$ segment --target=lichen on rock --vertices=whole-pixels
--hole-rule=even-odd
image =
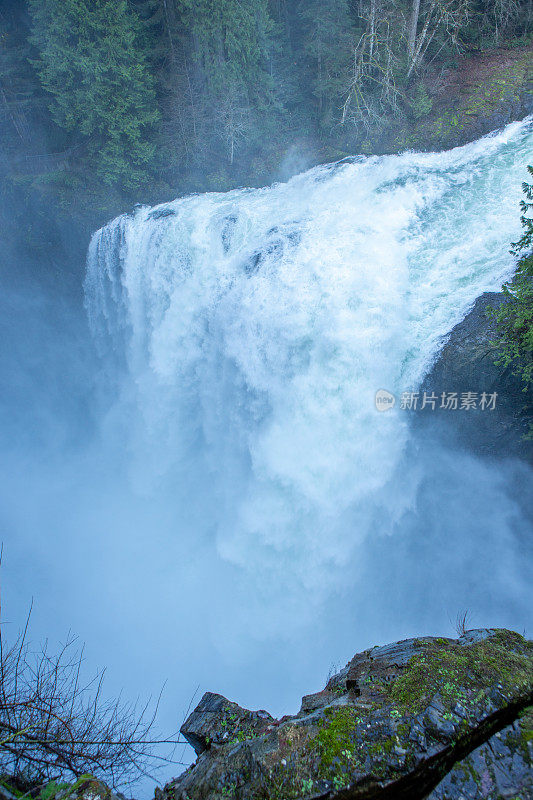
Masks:
[[[511,631],[485,629],[467,632],[457,640],[426,637],[369,649],[359,654],[318,693],[304,697],[299,713],[276,721],[265,712],[249,712],[217,695],[207,693],[181,730],[200,754],[195,764],[158,794],[156,800],[216,800],[229,796],[241,800],[289,800],[299,798],[407,798],[417,800],[436,790],[435,800],[451,797],[443,783],[448,774],[457,776],[469,768],[468,758],[480,760],[486,742],[501,733],[514,742],[520,729],[520,743],[526,723],[517,719],[533,700],[533,644]],[[530,747],[529,742],[520,752],[523,761]],[[499,783],[491,776],[491,786]]]

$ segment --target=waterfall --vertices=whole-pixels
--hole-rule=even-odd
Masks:
[[[518,203],[533,142],[531,122],[526,121],[449,152],[350,158],[314,169],[271,187],[187,196],[156,207],[138,206],[95,233],[90,244],[85,290],[91,328],[103,356],[120,360],[121,377],[112,419],[122,419],[121,439],[135,484],[148,492],[163,482],[180,507],[190,535],[213,535],[221,558],[275,582],[278,576],[318,592],[379,524],[381,532],[391,532],[414,496],[403,476],[410,436],[409,417],[398,405],[385,413],[376,411],[375,394],[380,388],[398,394],[418,387],[452,327],[462,319],[481,292],[499,289],[514,267],[508,248],[520,231]]]

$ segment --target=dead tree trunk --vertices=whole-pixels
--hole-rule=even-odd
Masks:
[[[416,39],[420,9],[420,0],[412,0],[411,12],[408,30],[408,52],[410,57],[411,63],[414,57]]]

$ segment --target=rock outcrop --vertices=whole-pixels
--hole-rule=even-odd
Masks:
[[[481,630],[465,632],[458,640],[426,637],[370,649],[358,654],[318,693],[304,697],[298,714],[276,720],[264,711],[250,712],[218,695],[207,693],[181,729],[198,754],[196,763],[155,795],[157,800],[215,800],[229,797],[238,800],[290,800],[295,798],[338,800],[381,798],[447,800],[452,798],[527,797],[531,787],[531,758],[528,708],[533,701],[533,643],[507,630]]]
[[[533,451],[532,442],[525,439],[531,420],[533,405],[533,391],[523,392],[523,385],[510,367],[496,366],[497,352],[493,342],[496,337],[494,321],[487,312],[490,307],[497,309],[505,300],[503,293],[485,293],[479,297],[469,314],[452,331],[430,372],[426,377],[420,391],[429,393],[456,392],[460,398],[462,393],[473,392],[480,398],[483,391],[488,395],[497,394],[494,410],[481,410],[478,406],[467,411],[440,409],[438,403],[435,410],[427,413],[421,412],[414,418],[415,424],[433,426],[437,420],[447,436],[455,439],[482,455],[507,456],[511,455],[533,461]]]
[[[521,48],[498,49],[489,53],[469,53],[459,58],[456,67],[440,70],[427,80],[429,110],[417,118],[413,117],[396,123],[383,135],[388,151],[400,152],[407,149],[422,150],[442,150],[465,144],[504,126],[512,121],[525,118],[533,112],[533,77],[531,44]]]
[[[428,796],[428,800],[516,800],[530,800],[533,796],[533,709],[529,708],[515,723],[498,733],[456,765],[433,792]]]

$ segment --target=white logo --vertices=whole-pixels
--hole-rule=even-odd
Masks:
[[[395,396],[387,390],[381,389],[376,392],[375,399],[375,405],[377,410],[381,412],[386,411],[393,408],[395,404],[396,400]]]

